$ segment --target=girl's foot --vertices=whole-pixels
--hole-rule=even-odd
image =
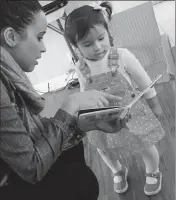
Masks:
[[[128,175],[128,169],[124,166],[122,166],[121,170],[120,170],[116,173],[113,174],[114,186],[114,188],[115,192],[119,193],[123,193],[127,191],[128,187],[127,177]]]
[[[160,171],[156,173],[147,173],[146,176],[146,183],[144,187],[144,193],[147,195],[152,196],[150,195],[155,195],[159,193],[161,189],[162,181],[162,174]]]

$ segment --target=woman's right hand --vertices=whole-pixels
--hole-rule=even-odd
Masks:
[[[96,108],[101,108],[109,106],[109,103],[113,101],[119,102],[118,101],[122,100],[122,98],[105,92],[101,92],[96,90],[90,90],[88,91],[75,93],[67,97],[67,99],[65,99],[61,107],[60,108],[64,110],[71,115],[75,115],[77,114],[79,110],[85,109]]]

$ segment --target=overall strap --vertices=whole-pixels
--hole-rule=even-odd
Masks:
[[[119,55],[116,47],[111,47],[111,48],[109,52],[108,61],[108,65],[112,73],[112,76],[115,76],[117,72],[117,68],[119,67],[118,61],[119,59]]]
[[[82,74],[85,78],[87,82],[88,83],[92,83],[92,81],[91,72],[89,67],[85,61],[83,57],[82,56],[79,60],[79,64],[80,62],[79,66],[79,70],[80,70]]]
[[[117,73],[117,69],[119,68],[118,59],[119,61],[119,56],[118,52],[117,47],[113,47],[115,46],[111,47],[108,58],[108,61],[109,67],[112,73],[112,76],[115,76]],[[131,78],[130,74],[128,74],[130,78],[130,84],[132,88],[132,97],[136,96],[135,95],[135,92],[136,88],[134,84],[132,79]]]

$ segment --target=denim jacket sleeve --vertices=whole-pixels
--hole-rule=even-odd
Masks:
[[[54,117],[50,119],[46,118],[41,118],[41,121],[44,126],[45,133],[35,140],[30,137],[30,133],[26,129],[22,121],[11,102],[6,88],[4,84],[0,81],[1,92],[0,94],[1,98],[0,103],[0,111],[1,115],[0,120],[0,156],[4,161],[11,169],[25,180],[31,183],[35,183],[41,180],[45,175],[61,153],[65,150],[72,147],[81,140],[84,135],[77,127],[76,119],[68,114],[63,110],[59,109]]]

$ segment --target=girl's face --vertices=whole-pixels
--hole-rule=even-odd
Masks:
[[[86,37],[77,42],[77,46],[80,51],[85,58],[87,59],[94,60],[98,60],[102,59],[108,50],[109,50],[110,46],[109,38],[108,33],[104,26],[102,25],[95,25],[95,27],[93,28],[91,28]]]
[[[30,72],[34,70],[34,66],[38,64],[37,60],[41,58],[41,54],[46,51],[43,41],[43,37],[46,31],[47,27],[47,23],[45,15],[42,11],[37,14],[34,15],[34,19],[32,23],[31,24],[27,26],[26,30],[24,32],[24,36],[17,34],[17,42],[14,48],[12,48],[10,52],[12,56],[22,69],[22,70],[26,72]]]

